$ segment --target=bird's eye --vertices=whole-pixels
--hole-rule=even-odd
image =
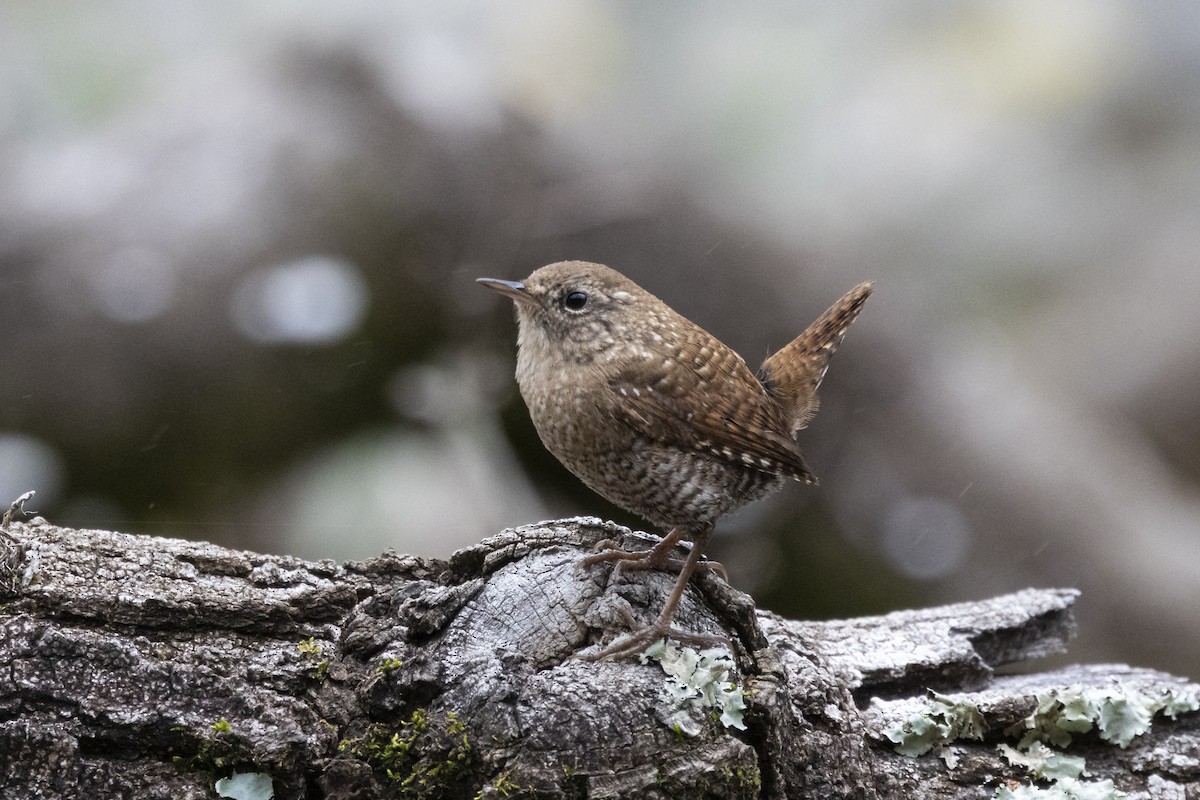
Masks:
[[[564,306],[568,309],[574,311],[580,311],[585,307],[588,301],[588,295],[582,291],[573,291],[564,296],[563,300]]]

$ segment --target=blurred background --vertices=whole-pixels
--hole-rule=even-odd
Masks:
[[[31,508],[59,524],[205,539],[240,548],[340,559],[368,558],[387,548],[439,558],[505,527],[557,516],[593,514],[643,526],[586,490],[540,447],[513,379],[516,328],[510,303],[472,283],[478,275],[517,279],[554,260],[587,259],[614,265],[758,364],[860,279],[877,280],[876,293],[850,332],[824,383],[821,413],[800,439],[821,486],[793,486],[722,521],[710,551],[762,605],[792,617],[826,618],[985,597],[1034,585],[1082,588],[1075,660],[1120,660],[1200,677],[1200,114],[1200,5],[1084,0],[832,3],[536,2],[41,2],[9,0],[0,16],[0,499],[37,489]]]

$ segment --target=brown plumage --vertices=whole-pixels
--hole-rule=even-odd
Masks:
[[[612,548],[584,560],[585,566],[614,559],[628,568],[679,568],[680,575],[658,621],[592,656],[598,658],[634,653],[666,634],[688,641],[705,640],[670,628],[670,619],[719,516],[779,489],[787,478],[815,484],[794,437],[817,412],[817,389],[831,357],[871,291],[872,283],[859,284],[789,344],[765,360],[757,377],[733,350],[621,274],[605,266],[572,260],[539,268],[522,283],[480,278],[481,283],[515,300],[519,321],[517,381],[543,444],[584,483],[609,500],[670,531],[657,547],[639,554]],[[686,534],[694,543],[683,565],[668,558],[673,547]]]
[[[862,282],[828,309],[801,334],[765,360],[758,371],[757,377],[766,387],[784,414],[792,436],[805,427],[815,415],[819,406],[817,390],[828,368],[830,360],[873,289],[873,282]]]

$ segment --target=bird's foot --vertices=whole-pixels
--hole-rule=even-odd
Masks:
[[[628,553],[621,551],[622,555],[596,560],[617,560],[614,570],[614,578],[625,570],[647,570],[652,569],[677,573],[683,569],[686,563],[685,559],[669,558],[655,560],[649,556],[652,551],[643,551],[636,553]],[[698,572],[717,572],[725,582],[729,583],[728,571],[721,562],[710,560],[698,561],[694,568]]]
[[[667,557],[657,548],[631,552],[620,549],[620,544],[612,540],[603,540],[596,545],[599,551],[580,560],[579,567],[584,568],[607,562],[615,562],[612,573],[612,579],[617,579],[623,570],[647,570],[678,571],[684,562],[679,559]]]
[[[726,636],[691,633],[673,627],[661,619],[650,625],[639,626],[627,609],[622,609],[631,628],[631,633],[627,636],[619,638],[607,647],[596,652],[580,656],[581,660],[590,661],[597,661],[639,654],[661,639],[672,639],[681,643],[701,647],[724,647],[733,652],[732,642]]]
[[[620,542],[612,539],[605,539],[600,541],[595,545],[593,554],[586,556],[579,561],[579,567],[586,568],[601,563],[612,561],[622,562],[629,561],[638,562],[650,559],[653,555],[654,549],[630,552],[622,550]]]
[[[596,552],[580,560],[579,566],[585,568],[606,562],[616,562],[613,577],[617,577],[622,570],[655,570],[680,573],[686,563],[685,559],[674,558],[669,555],[681,537],[679,532],[673,530],[651,549],[630,552],[622,550],[619,542],[611,539],[603,539],[595,545]],[[727,569],[718,561],[704,561],[697,564],[695,568],[707,571],[716,571],[728,584],[729,580]]]

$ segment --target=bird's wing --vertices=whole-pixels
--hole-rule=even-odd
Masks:
[[[786,424],[763,387],[736,353],[717,342],[686,363],[672,359],[647,360],[621,369],[609,379],[612,416],[648,439],[672,447],[701,452],[723,461],[811,483],[816,482],[794,440],[786,434]]]

